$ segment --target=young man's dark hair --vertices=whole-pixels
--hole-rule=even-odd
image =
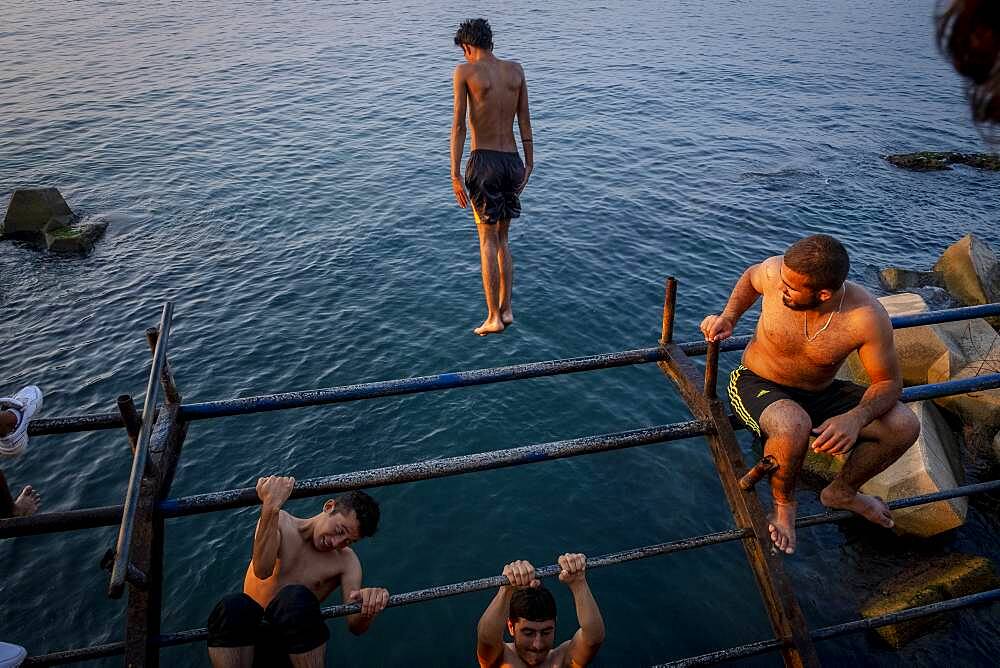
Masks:
[[[809,277],[811,288],[818,291],[825,289],[835,292],[842,286],[849,272],[850,263],[846,248],[838,241],[829,235],[817,234],[802,239],[793,244],[785,253],[783,259],[784,264],[795,272]]]
[[[334,512],[346,512],[354,510],[359,524],[359,532],[362,537],[371,537],[376,533],[380,517],[379,505],[373,498],[363,491],[357,490],[344,493],[334,498],[336,504]]]
[[[554,598],[549,590],[542,586],[536,587],[525,587],[516,589],[511,596],[508,617],[513,622],[520,619],[536,622],[548,621],[556,618],[556,604]]]
[[[492,51],[494,46],[491,26],[487,20],[482,18],[476,19],[468,19],[461,24],[455,34],[454,41],[456,46],[468,45],[485,49]]]
[[[981,124],[990,123],[1000,126],[1000,3],[995,0],[952,0],[941,5],[936,20],[938,46],[960,74],[968,79],[968,95],[974,121]]]

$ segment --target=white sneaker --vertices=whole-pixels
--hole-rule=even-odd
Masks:
[[[0,668],[17,668],[27,656],[27,652],[25,648],[18,645],[4,642],[0,642]]]
[[[0,438],[0,455],[13,456],[21,454],[24,450],[28,441],[27,431],[29,422],[33,415],[42,408],[43,400],[43,392],[36,386],[30,385],[23,388],[12,398],[0,398],[0,410],[10,410],[17,415],[18,421],[13,431],[7,435]]]

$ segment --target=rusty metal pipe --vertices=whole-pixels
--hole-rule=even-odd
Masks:
[[[126,394],[118,395],[117,402],[117,406],[127,433],[132,453],[134,454],[141,426],[141,420],[137,412],[131,395]]]
[[[665,298],[662,317],[661,332],[661,336],[658,343],[662,346],[671,343],[672,339],[675,311],[677,282],[672,275],[666,279],[665,290]]]
[[[773,455],[767,455],[761,459],[745,474],[739,479],[739,487],[744,490],[750,490],[764,477],[771,474],[779,468],[779,464]]]

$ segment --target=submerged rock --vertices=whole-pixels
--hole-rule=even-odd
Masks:
[[[885,290],[894,291],[912,288],[931,287],[944,287],[942,273],[935,271],[917,271],[894,267],[889,267],[882,270],[879,274],[879,280]]]
[[[954,553],[945,556],[919,561],[896,577],[879,585],[875,595],[859,610],[864,618],[872,618],[914,607],[951,599],[995,588],[998,580],[991,561],[986,557]],[[897,649],[914,638],[938,626],[947,619],[946,613],[881,627],[875,630],[890,646]]]
[[[76,216],[56,188],[41,188],[39,189],[19,189],[14,192],[10,199],[0,234],[2,238],[18,239],[40,243],[45,243],[45,231],[67,227],[76,220]]]
[[[981,169],[993,171],[1000,171],[1000,155],[994,154],[973,154],[954,152],[916,152],[918,153],[887,155],[884,159],[896,166],[914,171],[930,171],[951,170],[950,164],[963,164]]]
[[[53,230],[45,231],[45,242],[49,251],[60,253],[66,253],[87,254],[92,250],[95,243],[104,233],[108,225],[107,221],[85,225],[61,227]]]

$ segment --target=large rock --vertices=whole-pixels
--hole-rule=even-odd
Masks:
[[[891,580],[880,585],[875,594],[859,611],[866,618],[873,618],[908,609],[985,591],[997,587],[998,580],[991,562],[987,557],[954,553],[939,557],[917,561],[905,571]],[[886,642],[896,649],[921,634],[938,626],[948,618],[940,614],[882,627],[875,630]]]
[[[963,477],[959,448],[956,438],[932,402],[920,401],[907,404],[920,421],[921,431],[917,441],[896,462],[862,486],[860,491],[889,501],[957,488]],[[897,532],[925,537],[936,535],[964,524],[968,503],[964,497],[896,510],[893,515]]]
[[[104,233],[108,225],[107,221],[79,226],[64,227],[45,231],[45,242],[49,251],[60,253],[74,254],[88,254],[93,248],[94,244]]]
[[[75,215],[56,188],[43,188],[41,189],[20,189],[15,191],[11,197],[0,232],[0,237],[26,240],[41,243],[45,241],[44,236],[46,231],[67,227],[75,220]]]
[[[969,233],[945,251],[934,266],[934,270],[941,273],[946,287],[963,305],[976,305],[996,302],[1000,301],[1000,266],[994,253],[987,244]]]
[[[997,369],[1000,365],[1000,338],[985,319],[973,319],[962,321],[898,329],[894,330],[894,341],[904,386],[917,385],[949,379],[948,371],[952,370],[956,373],[963,367],[985,363],[988,368]],[[890,316],[927,312],[927,306],[922,297],[912,293],[901,293],[879,298]],[[865,385],[869,384],[870,380],[861,363],[856,351],[845,360],[836,377]],[[931,374],[931,367],[938,369],[935,373]]]

